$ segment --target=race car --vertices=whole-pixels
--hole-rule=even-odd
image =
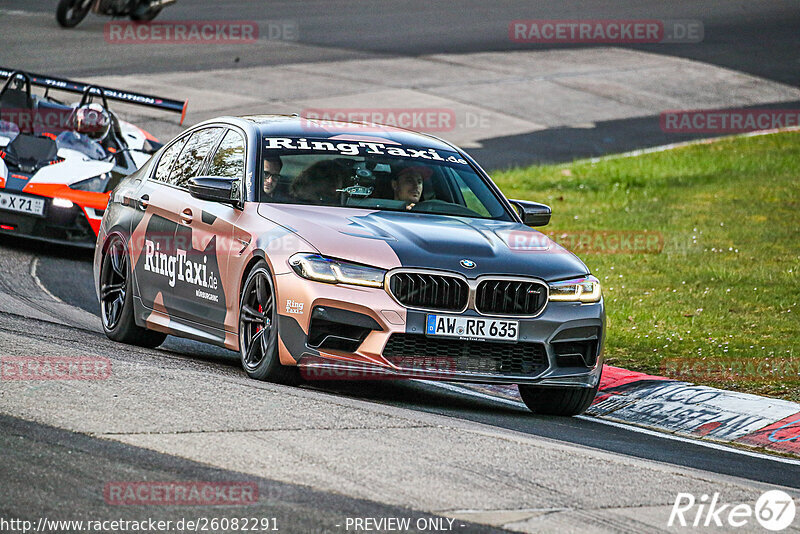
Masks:
[[[186,103],[90,85],[74,81],[0,68],[0,80],[7,79],[0,90],[0,233],[17,235],[46,241],[93,248],[110,192],[120,179],[141,167],[161,145],[157,139],[144,130],[119,119],[109,107],[108,100],[117,100],[185,114]],[[71,106],[60,102],[50,95],[53,90],[82,94],[81,101]],[[47,88],[43,96],[32,94],[32,86]]]
[[[213,119],[196,125],[167,144],[141,170],[119,181],[101,222],[93,267],[104,332],[112,340],[155,348],[170,334],[215,344],[239,352],[243,368],[251,378],[295,385],[302,380],[404,378],[518,385],[523,400],[534,412],[565,415],[581,414],[595,397],[602,369],[605,316],[600,284],[578,258],[532,227],[549,223],[551,208],[531,201],[507,200],[479,165],[462,150],[437,138],[400,129],[362,123],[326,122],[294,116],[271,115]]]

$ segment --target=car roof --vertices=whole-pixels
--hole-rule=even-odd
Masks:
[[[206,122],[214,122],[225,121],[244,126],[248,125],[255,128],[262,137],[283,137],[321,139],[335,138],[345,141],[349,140],[379,142],[388,141],[409,147],[430,148],[441,150],[458,151],[455,146],[437,137],[392,126],[370,123],[321,120],[301,117],[297,115],[254,115],[235,117],[223,117]]]

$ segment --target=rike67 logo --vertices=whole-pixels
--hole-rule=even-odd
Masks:
[[[720,494],[715,492],[712,496],[704,494],[698,499],[690,493],[678,493],[666,526],[670,527],[690,527],[694,529],[705,527],[739,528],[751,524],[754,518],[765,529],[775,532],[784,530],[793,524],[796,514],[796,504],[791,496],[780,490],[772,490],[764,493],[757,500],[754,506],[748,503],[720,503]]]

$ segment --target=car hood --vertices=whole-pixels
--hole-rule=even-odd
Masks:
[[[397,267],[415,267],[459,272],[470,278],[485,274],[523,275],[552,280],[581,276],[588,273],[586,266],[575,256],[540,232],[519,223],[461,217],[345,208],[271,204],[260,204],[258,211],[261,216],[285,227],[312,245],[323,255],[389,269]],[[472,268],[464,267],[461,260],[469,260],[476,265]]]

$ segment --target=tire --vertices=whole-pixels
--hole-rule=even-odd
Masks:
[[[166,334],[145,329],[135,324],[133,308],[133,297],[131,289],[131,273],[127,251],[123,240],[119,235],[110,236],[101,265],[99,284],[100,288],[100,296],[101,318],[104,332],[108,338],[120,342],[150,348],[155,348],[165,340]]]
[[[592,403],[596,396],[599,386],[599,379],[598,384],[592,388],[566,387],[554,387],[530,385],[518,385],[521,398],[526,405],[532,412],[542,415],[573,416],[582,414]]]
[[[278,334],[277,305],[273,280],[266,263],[262,259],[252,268],[244,284],[240,300],[239,331],[240,356],[243,369],[253,379],[288,385],[296,385],[300,383],[299,369],[294,366],[285,366],[280,363],[278,353]]]
[[[158,8],[156,9],[148,9],[142,12],[136,11],[130,14],[130,19],[137,22],[148,22],[154,20],[161,12],[162,8]]]
[[[64,28],[72,28],[78,25],[88,14],[91,8],[91,2],[86,3],[84,7],[79,6],[85,0],[60,0],[56,9],[56,19],[59,25]]]

